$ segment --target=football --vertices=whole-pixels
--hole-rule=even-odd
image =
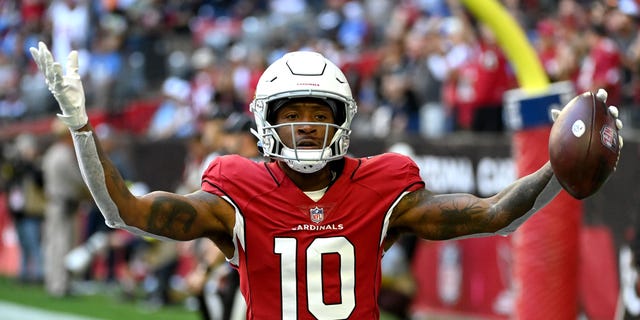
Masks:
[[[600,100],[593,92],[585,92],[575,97],[565,105],[552,126],[549,139],[549,152],[550,162],[555,175],[564,189],[576,199],[582,199],[590,196],[600,189],[615,169],[619,151],[618,130],[616,126],[615,119],[609,112],[605,101]]]

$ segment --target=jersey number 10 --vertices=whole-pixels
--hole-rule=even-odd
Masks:
[[[355,307],[355,257],[354,246],[344,237],[330,237],[328,238],[316,238],[306,249],[306,270],[307,296],[309,312],[319,319],[347,319]],[[280,256],[281,267],[282,307],[282,320],[297,320],[297,264],[297,238],[275,238],[274,252]],[[322,254],[337,254],[340,258],[340,304],[325,304],[323,300]]]

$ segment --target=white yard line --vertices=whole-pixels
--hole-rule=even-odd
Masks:
[[[94,318],[79,316],[67,313],[50,311],[8,302],[4,301],[0,301],[0,318],[4,320],[21,320],[25,319],[34,320],[99,320],[98,318]]]

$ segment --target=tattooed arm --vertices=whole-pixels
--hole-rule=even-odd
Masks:
[[[415,191],[405,196],[395,208],[390,221],[390,233],[410,232],[428,240],[441,240],[464,237],[482,236],[497,234],[507,234],[515,229],[521,223],[552,199],[562,189],[555,180],[550,164],[548,163],[537,171],[516,181],[494,196],[487,198],[481,198],[468,194],[435,194],[426,189]]]
[[[161,191],[155,191],[145,195],[137,197],[130,192],[124,180],[103,151],[98,140],[93,133],[92,125],[88,124],[72,134],[79,136],[88,135],[91,139],[87,139],[92,144],[86,144],[79,138],[74,138],[74,142],[85,180],[108,223],[112,219],[112,227],[123,228],[134,232],[139,231],[153,235],[178,240],[189,240],[201,237],[207,237],[214,241],[229,258],[233,253],[233,246],[231,239],[235,216],[234,208],[221,198],[203,191],[197,191],[188,195],[182,195]],[[104,174],[104,178],[98,177],[101,170]],[[94,147],[96,152],[90,152],[90,147]],[[110,210],[111,217],[105,213]]]
[[[130,193],[123,179],[101,149],[100,145],[88,120],[85,105],[85,96],[79,70],[78,54],[76,50],[69,52],[63,73],[63,65],[55,61],[46,44],[39,42],[37,47],[29,48],[38,69],[42,71],[47,87],[57,101],[61,112],[57,114],[59,120],[69,128],[72,136],[79,166],[83,178],[108,226],[115,228],[121,228],[139,235],[186,240],[205,236],[210,238],[228,255],[233,252],[233,246],[229,244],[235,216],[233,208],[216,196],[200,192],[185,196],[162,192],[154,192],[144,196],[137,197]]]

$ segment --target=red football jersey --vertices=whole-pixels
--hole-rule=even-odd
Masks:
[[[285,174],[275,162],[259,163],[237,156],[218,157],[203,174],[202,189],[224,198],[237,208],[234,235],[236,251],[230,262],[239,269],[242,292],[247,303],[247,319],[379,319],[377,300],[381,278],[380,262],[383,254],[384,240],[391,211],[402,196],[408,192],[424,187],[417,165],[409,158],[398,154],[385,154],[373,157],[357,159],[346,157],[343,171],[319,201],[315,202],[305,195]]]

